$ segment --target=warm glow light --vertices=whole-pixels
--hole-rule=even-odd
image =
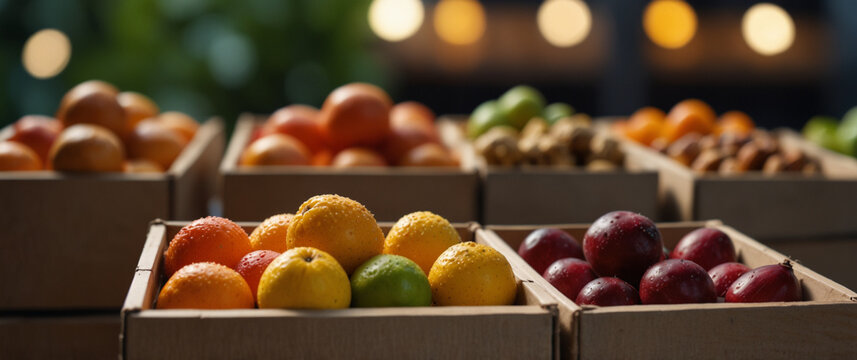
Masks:
[[[751,7],[745,14],[742,21],[742,30],[743,36],[748,45],[755,51],[763,55],[774,55],[785,51],[791,46],[794,41],[795,31],[795,25],[790,15],[783,9],[776,5],[768,3],[761,3]]]
[[[71,53],[71,45],[67,36],[63,33],[54,29],[45,29],[34,34],[28,39],[23,48],[22,61],[24,66],[28,73],[37,78],[49,78],[55,76],[64,70],[69,61]]]
[[[662,47],[670,49],[675,49],[680,48],[687,44],[694,36],[697,28],[697,17],[692,7],[684,1],[676,0],[654,0],[646,8],[644,13],[643,22],[644,29],[648,37],[656,44]]]
[[[569,47],[577,44],[583,41],[587,36],[591,30],[592,20],[590,11],[588,7],[583,1],[577,0],[546,0],[540,7],[538,13],[537,20],[540,31],[547,41],[553,45],[559,47]]]
[[[368,15],[370,27],[377,36],[385,40],[393,42],[406,39],[413,35],[419,29],[423,22],[424,14],[424,9],[421,0],[374,0],[370,6]]]
[[[485,30],[486,25],[485,12],[481,4],[475,0],[442,0],[435,6],[434,21],[434,26],[437,33],[440,38],[449,43],[457,45],[467,45],[477,42],[482,36]]]

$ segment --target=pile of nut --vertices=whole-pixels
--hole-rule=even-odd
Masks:
[[[765,131],[757,130],[749,136],[742,136],[729,133],[725,133],[719,136],[715,135],[701,136],[695,133],[689,134],[666,146],[653,143],[652,147],[660,151],[676,161],[698,172],[718,172],[722,174],[733,174],[751,171],[760,171],[766,174],[771,174],[787,172],[811,175],[822,173],[820,163],[797,148],[784,146],[773,136]]]
[[[623,165],[624,154],[616,140],[593,131],[590,117],[584,114],[578,114],[558,120],[551,126],[544,119],[536,117],[530,120],[520,133],[513,128],[505,126],[496,126],[475,140],[476,152],[483,157],[488,165],[495,166],[547,166],[565,168],[585,166],[587,170],[596,171],[613,170]]]

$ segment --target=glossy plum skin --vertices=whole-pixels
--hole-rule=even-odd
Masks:
[[[691,261],[680,259],[669,259],[656,264],[646,271],[640,283],[640,297],[643,304],[673,304],[696,303],[716,303],[717,297],[714,284],[706,271],[700,266]]]
[[[700,228],[689,233],[681,239],[670,254],[668,258],[675,259],[683,259],[693,261],[707,271],[716,266],[723,263],[736,261],[736,255],[733,243],[728,235],[717,229],[711,228]]]
[[[573,237],[564,231],[553,228],[540,228],[530,233],[524,241],[519,245],[518,254],[537,272],[542,275],[548,267],[557,260],[570,257],[574,258],[583,259],[583,252],[581,247]]]
[[[654,223],[643,215],[625,211],[616,211],[605,214],[594,222],[585,234],[583,242],[583,251],[586,259],[593,267],[597,274],[604,277],[609,276],[615,276],[633,285],[638,285],[643,273],[651,266],[659,261],[663,255],[663,245],[660,233]]]
[[[603,277],[594,280],[585,285],[575,299],[575,304],[582,305],[612,306],[635,305],[640,303],[639,295],[634,287],[618,278],[612,277]]]
[[[802,291],[800,283],[794,274],[790,264],[786,262],[787,263],[762,266],[754,269],[744,274],[740,277],[731,285],[726,293],[725,298],[725,302],[741,302],[745,303],[758,302],[777,302],[802,301]]]
[[[583,287],[590,282],[596,279],[597,277],[590,264],[582,260],[575,258],[565,258],[556,261],[552,264],[544,271],[543,276],[547,281],[563,294],[570,299],[575,299],[578,294]]]
[[[743,264],[735,262],[726,262],[709,269],[708,273],[714,283],[716,292],[719,297],[723,297],[733,282],[745,273],[752,269]]]

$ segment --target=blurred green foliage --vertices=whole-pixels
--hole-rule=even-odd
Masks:
[[[267,113],[291,103],[305,103],[319,107],[332,88],[351,81],[368,81],[387,88],[389,78],[381,63],[369,50],[372,39],[366,16],[370,0],[76,0],[0,0],[0,27],[3,33],[0,43],[0,84],[6,88],[0,96],[0,124],[7,124],[26,114],[53,114],[63,93],[77,83],[91,79],[102,79],[115,84],[121,89],[141,92],[153,98],[163,110],[185,111],[200,120],[217,114],[231,122],[244,111]],[[20,58],[25,39],[43,28],[56,28],[67,34],[72,42],[72,55],[68,67],[57,77],[44,80],[34,78],[25,71]]]

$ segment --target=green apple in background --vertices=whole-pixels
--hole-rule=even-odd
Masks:
[[[558,102],[549,105],[544,109],[543,114],[544,119],[550,124],[553,125],[557,121],[562,118],[571,116],[576,111],[569,104]]]
[[[492,100],[483,103],[476,108],[471,115],[467,125],[467,131],[468,135],[471,139],[475,139],[486,132],[493,127],[497,126],[510,125],[510,121],[505,112],[501,110],[497,101]]]
[[[837,131],[837,136],[839,151],[848,155],[857,156],[857,107],[854,107],[846,113]]]
[[[802,131],[805,138],[814,143],[825,148],[836,151],[839,151],[839,146],[837,136],[837,130],[839,126],[838,121],[834,118],[826,116],[815,116],[807,122]]]
[[[503,112],[508,116],[511,125],[519,130],[523,128],[530,119],[536,116],[541,116],[545,105],[545,100],[542,94],[537,90],[529,86],[524,85],[520,85],[510,89],[498,99],[498,103]]]

